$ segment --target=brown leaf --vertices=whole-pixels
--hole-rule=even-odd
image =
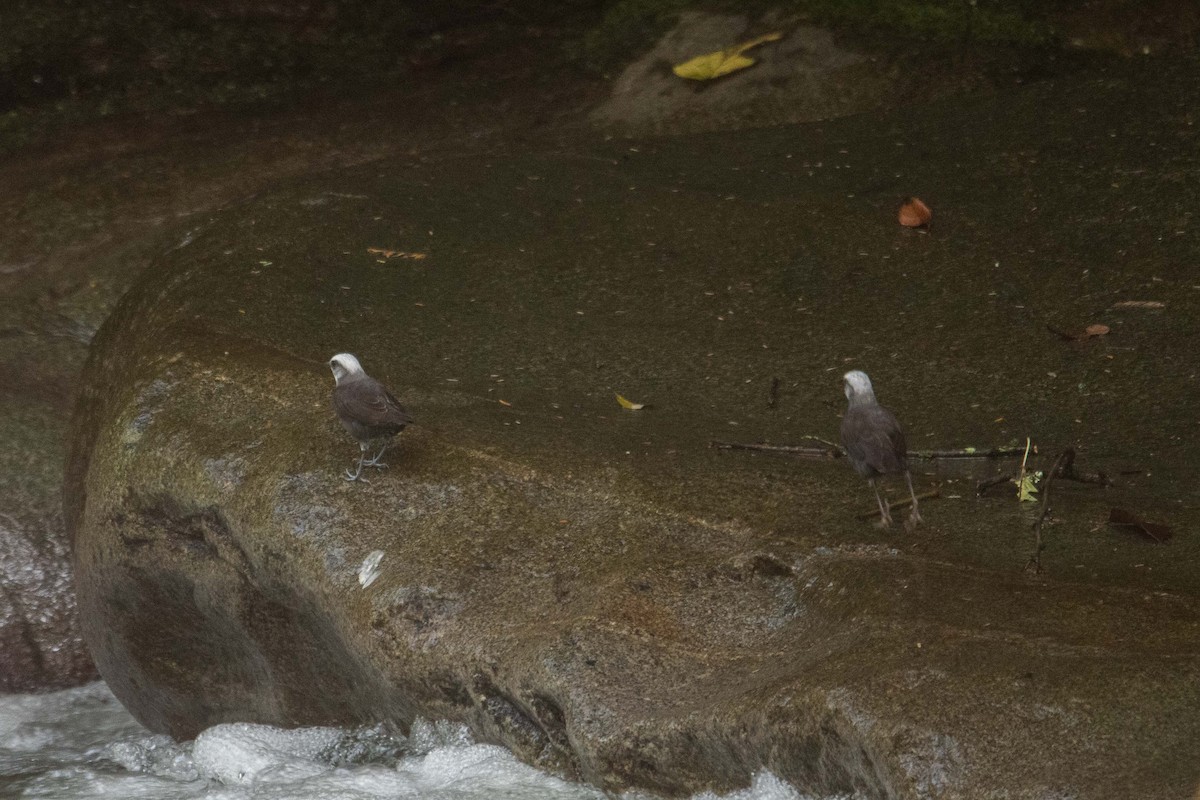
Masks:
[[[1112,508],[1110,512],[1109,523],[1138,534],[1156,543],[1164,543],[1172,537],[1173,533],[1170,527],[1160,524],[1146,522],[1130,512],[1122,509]]]
[[[917,228],[926,227],[930,224],[932,217],[932,211],[917,197],[908,197],[902,203],[898,212],[898,219],[900,224],[907,227]]]
[[[1061,338],[1068,341],[1085,342],[1092,338],[1106,335],[1110,333],[1110,329],[1107,325],[1096,323],[1087,326],[1082,332],[1074,333],[1057,328],[1049,324],[1046,325],[1047,329]]]

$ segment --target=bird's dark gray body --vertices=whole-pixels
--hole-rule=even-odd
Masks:
[[[355,472],[346,471],[347,480],[359,480],[363,466],[382,468],[388,466],[380,461],[389,443],[384,443],[379,452],[371,460],[365,457],[371,440],[394,437],[408,425],[413,423],[413,419],[383,384],[366,374],[355,356],[343,352],[332,357],[329,363],[336,382],[332,397],[333,407],[343,427],[360,443],[360,457]]]
[[[856,403],[852,401],[841,423],[841,440],[853,467],[862,477],[870,478],[885,474],[907,471],[907,449],[904,433],[894,413],[876,403]]]
[[[892,523],[890,511],[879,492],[878,479],[883,475],[903,472],[906,478],[912,500],[912,509],[908,522],[910,528],[921,521],[916,497],[908,467],[906,439],[900,423],[892,412],[878,404],[869,377],[863,372],[855,370],[844,375],[844,390],[849,403],[840,428],[842,443],[852,467],[871,484],[879,504],[881,524],[886,526]]]
[[[364,442],[387,436],[394,436],[414,421],[409,414],[380,382],[367,375],[349,377],[335,387],[333,394],[333,406],[343,426],[357,441]]]

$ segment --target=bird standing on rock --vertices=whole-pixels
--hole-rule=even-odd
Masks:
[[[844,391],[849,403],[841,425],[841,440],[851,464],[857,472],[868,480],[875,492],[881,515],[880,528],[892,525],[890,510],[879,491],[878,480],[883,474],[904,472],[912,500],[912,509],[905,527],[912,528],[921,522],[917,500],[907,462],[907,450],[905,437],[899,422],[892,412],[878,404],[869,378],[865,372],[855,370],[844,374]]]
[[[360,455],[357,467],[352,473],[348,468],[345,472],[346,481],[359,480],[363,467],[387,468],[380,460],[393,437],[413,422],[412,418],[380,382],[366,374],[356,357],[348,353],[340,353],[330,358],[329,365],[336,380],[332,398],[334,408],[341,423],[359,443]],[[366,459],[371,440],[388,438],[374,458]]]

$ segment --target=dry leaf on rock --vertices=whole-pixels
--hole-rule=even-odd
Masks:
[[[681,78],[700,81],[713,79],[753,65],[755,60],[744,55],[745,51],[762,44],[781,39],[783,35],[781,32],[773,32],[725,49],[694,58],[673,67],[673,72]]]
[[[1039,471],[1025,474],[1018,480],[1014,481],[1018,490],[1017,494],[1019,502],[1037,502],[1038,484],[1042,477],[1042,472]]]
[[[635,411],[645,408],[645,403],[636,403],[629,400],[620,394],[616,394],[616,399],[622,408]]]
[[[918,228],[929,226],[932,218],[932,210],[918,198],[909,196],[902,203],[898,212],[898,219],[900,224],[907,227]]]
[[[1162,524],[1146,522],[1130,512],[1122,509],[1114,508],[1110,510],[1109,523],[1117,526],[1123,529],[1137,533],[1147,539],[1160,544],[1169,540],[1173,534],[1171,528]]]
[[[426,253],[402,251],[373,247],[367,247],[367,253],[375,255],[381,255],[386,259],[398,258],[408,260],[423,260],[428,257]]]

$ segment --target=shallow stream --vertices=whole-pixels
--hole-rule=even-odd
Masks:
[[[269,726],[238,723],[213,726],[186,744],[147,731],[126,712],[104,683],[100,682],[47,695],[17,695],[0,698],[0,798],[115,798],[147,800],[198,798],[209,800],[355,800],[374,798],[438,800],[600,800],[608,796],[593,787],[563,781],[520,762],[505,748],[472,742],[464,727],[418,720],[407,736],[380,726],[351,729],[318,727],[289,730]],[[749,788],[719,797],[723,800],[809,800],[769,773],[760,773]],[[692,800],[715,800],[719,796],[705,793]],[[622,800],[640,800],[641,795],[626,794]]]

